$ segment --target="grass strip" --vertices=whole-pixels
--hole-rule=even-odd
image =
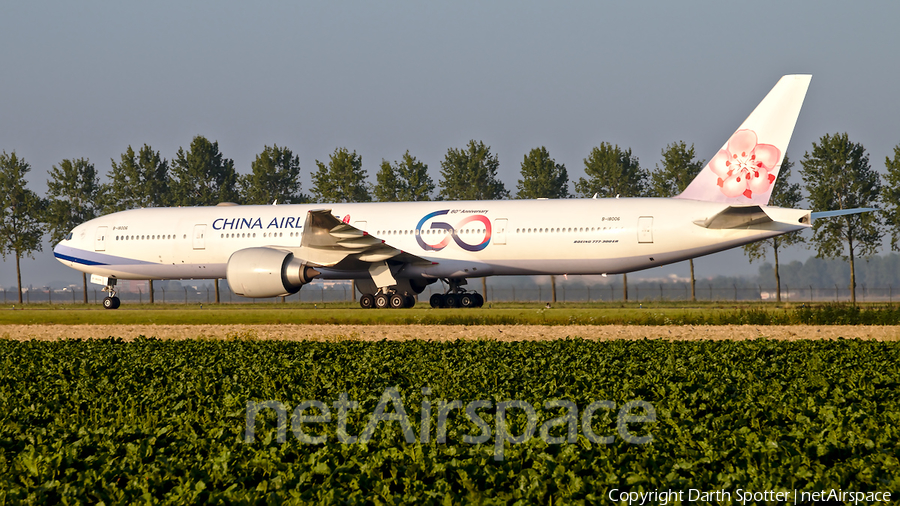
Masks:
[[[475,309],[441,309],[421,308],[390,310],[365,310],[358,308],[318,308],[287,306],[276,308],[261,306],[136,307],[112,311],[95,308],[77,309],[55,306],[0,311],[0,324],[57,324],[72,325],[93,324],[112,325],[121,324],[140,325],[263,324],[452,325],[667,325],[900,325],[900,308],[889,305],[854,306],[843,304],[827,304],[812,306],[749,305],[745,306],[704,305],[699,307],[636,305],[598,305],[589,307],[558,306],[550,309],[539,307],[502,307]]]

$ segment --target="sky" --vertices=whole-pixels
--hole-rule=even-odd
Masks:
[[[654,169],[666,144],[682,140],[695,146],[698,157],[708,161],[783,74],[806,73],[814,75],[788,153],[797,163],[823,134],[843,132],[866,147],[874,168],[884,172],[884,160],[900,142],[900,67],[898,63],[900,3],[816,1],[735,3],[715,2],[467,2],[75,2],[47,1],[0,3],[0,150],[15,152],[31,165],[30,188],[44,194],[50,167],[67,158],[88,157],[104,176],[126,148],[148,144],[169,160],[197,134],[215,141],[241,174],[249,172],[252,160],[267,145],[287,146],[300,156],[305,192],[311,187],[309,174],[339,146],[359,153],[372,182],[382,159],[399,160],[406,150],[428,165],[433,179],[439,180],[440,163],[449,148],[461,148],[471,139],[484,141],[499,158],[501,179],[514,194],[521,162],[528,150],[544,145],[557,163],[566,164],[572,182],[584,176],[584,160],[591,148],[607,141],[632,150],[644,168]],[[23,263],[23,283],[38,286],[80,283],[81,275],[53,260],[51,244]],[[697,277],[756,274],[759,268],[738,249],[696,259]],[[689,270],[686,262],[635,273],[634,277],[685,276]],[[15,261],[8,255],[0,272],[2,286],[15,285]],[[815,252],[799,248],[786,251],[782,260],[805,259]]]

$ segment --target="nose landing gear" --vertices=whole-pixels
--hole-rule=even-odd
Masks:
[[[102,303],[104,309],[119,309],[121,302],[117,295],[115,288],[117,278],[109,278],[107,281],[107,285],[101,290],[108,293],[108,296],[105,297]]]

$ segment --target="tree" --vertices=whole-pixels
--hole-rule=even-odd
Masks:
[[[651,173],[650,183],[652,195],[659,197],[672,197],[681,193],[701,171],[704,165],[704,161],[695,159],[695,152],[693,144],[688,148],[685,142],[679,141],[669,144],[662,152],[662,168],[658,164],[656,170]],[[691,280],[691,300],[696,301],[696,288],[693,259],[689,260]]]
[[[495,200],[509,197],[509,193],[497,176],[499,165],[498,158],[490,152],[490,147],[479,141],[470,140],[466,148],[462,149],[450,148],[441,164],[440,197],[447,200]]]
[[[685,189],[701,171],[704,165],[704,161],[695,159],[695,151],[693,143],[689,148],[683,140],[668,145],[662,151],[662,166],[657,165],[656,170],[650,174],[650,194],[659,197],[672,197],[682,193]]]
[[[100,190],[99,179],[94,166],[88,159],[63,159],[58,166],[54,165],[50,172],[51,179],[47,180],[48,190],[48,201],[45,216],[51,244],[59,243],[76,226],[97,217],[99,207],[98,197]],[[88,304],[87,273],[83,273],[83,303]]]
[[[516,199],[555,198],[569,198],[568,183],[568,175],[564,164],[557,164],[550,156],[546,148],[542,147],[533,149],[525,156],[521,165],[521,172],[522,179],[518,180]]]
[[[406,201],[429,201],[435,186],[427,171],[427,165],[419,161],[411,155],[407,149],[401,161],[392,163],[382,159],[381,168],[376,176],[377,182],[374,189],[376,200],[383,202]]]
[[[631,149],[623,149],[618,146],[603,141],[599,147],[594,147],[588,157],[584,159],[586,178],[579,178],[575,185],[577,195],[584,197],[590,197],[596,194],[601,198],[628,197],[642,197],[646,195],[648,175],[646,171],[641,168],[637,157],[632,155]]]
[[[33,252],[42,250],[43,224],[41,220],[47,203],[34,192],[26,188],[25,176],[30,170],[30,165],[18,157],[15,152],[8,154],[4,151],[0,155],[0,208],[0,252],[5,260],[7,254],[14,254],[16,262],[16,270],[18,290],[18,302],[22,304],[22,287],[20,261],[23,254],[33,258]]]
[[[801,174],[806,185],[810,203],[813,211],[823,211],[875,206],[881,192],[880,175],[870,167],[868,156],[862,144],[850,142],[847,133],[822,136],[818,144],[814,142],[812,153],[806,152],[803,160]],[[813,224],[813,240],[817,249],[817,256],[821,258],[839,258],[849,260],[851,303],[856,304],[855,256],[869,256],[875,254],[884,233],[880,230],[881,220],[879,213],[868,212],[816,220]]]
[[[170,205],[171,199],[168,162],[160,156],[158,151],[154,152],[150,146],[145,144],[136,155],[130,144],[118,163],[111,158],[111,169],[107,175],[111,182],[100,187],[98,198],[103,214],[129,209],[149,207],[161,207]]]
[[[239,184],[242,201],[246,204],[266,205],[276,202],[288,204],[305,203],[308,199],[301,191],[301,170],[298,156],[294,155],[290,149],[273,145],[273,147],[265,146],[262,152],[257,155],[251,166],[251,173],[239,178]]]
[[[894,252],[900,250],[900,244],[897,243],[900,238],[900,143],[894,149],[894,158],[885,157],[885,164],[887,171],[885,178],[885,183],[882,187],[882,192],[881,199],[883,204],[882,211],[885,221],[889,228],[891,236],[891,248]]]
[[[178,206],[212,206],[222,202],[236,202],[239,197],[237,189],[238,177],[232,160],[223,157],[216,142],[211,142],[203,136],[198,135],[193,138],[189,151],[185,152],[183,148],[179,148],[172,166],[171,174],[172,204]]]
[[[401,189],[401,182],[398,176],[398,170],[389,162],[383,158],[379,172],[376,175],[376,184],[373,189],[375,199],[380,202],[396,202],[400,200],[399,196]]]
[[[312,174],[313,186],[312,192],[314,201],[322,203],[361,202],[367,202],[371,201],[368,185],[365,181],[367,174],[362,167],[362,159],[354,150],[351,154],[346,148],[336,148],[334,153],[330,155],[328,166],[316,159],[318,170]]]
[[[428,172],[428,165],[417,160],[416,157],[410,155],[408,149],[402,159],[396,166],[399,178],[403,183],[399,197],[400,201],[430,201],[435,187],[434,183]]]
[[[774,272],[776,284],[776,301],[781,303],[781,296],[778,252],[779,248],[806,242],[805,238],[797,231],[748,244],[743,247],[745,252],[752,261],[765,259],[767,249],[771,246],[774,256]],[[789,183],[793,164],[785,153],[777,179],[769,200],[769,205],[787,208],[796,208],[803,199],[799,183]]]

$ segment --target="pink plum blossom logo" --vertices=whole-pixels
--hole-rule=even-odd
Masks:
[[[719,151],[709,163],[710,168],[718,177],[717,183],[723,194],[730,198],[738,197],[742,195],[749,199],[755,194],[761,194],[767,192],[777,176],[772,173],[778,162],[781,154],[778,148],[769,144],[757,144],[757,134],[753,130],[743,129],[736,132],[727,143],[725,148]]]

